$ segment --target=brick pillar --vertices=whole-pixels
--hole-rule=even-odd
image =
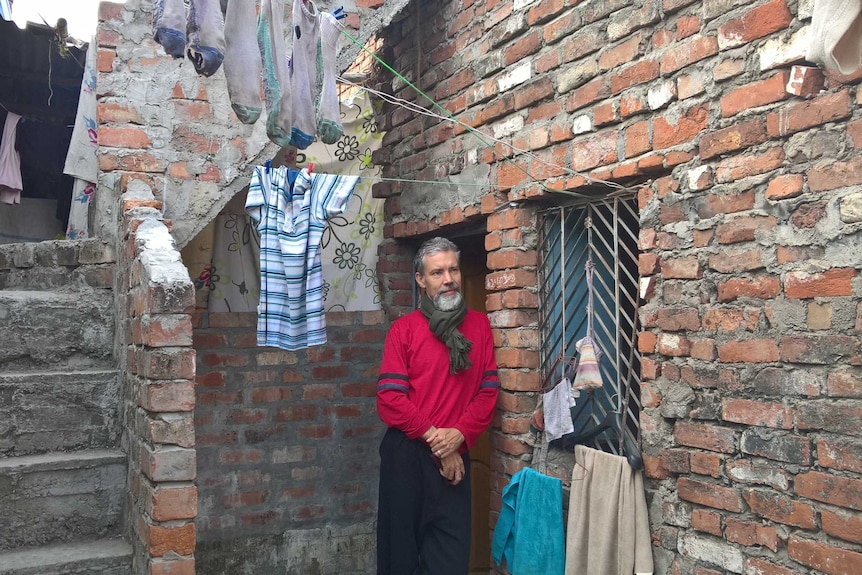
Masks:
[[[537,215],[531,210],[514,208],[497,212],[488,216],[485,243],[489,273],[486,279],[487,298],[486,305],[494,337],[498,370],[501,387],[496,416],[492,424],[491,439],[494,450],[491,461],[491,526],[495,525],[501,506],[502,491],[511,476],[528,464],[532,448],[521,440],[529,430],[530,419],[536,404],[536,393],[540,389],[537,278],[538,259],[534,233]]]
[[[194,306],[194,288],[160,213],[160,204],[150,195],[138,193],[121,198],[124,229],[119,278],[121,336],[124,382],[125,446],[129,455],[129,496],[127,534],[134,548],[133,571],[136,575],[192,575],[195,571],[195,518],[197,514],[196,460],[194,428],[192,414],[195,403],[195,354],[192,344],[191,312]]]

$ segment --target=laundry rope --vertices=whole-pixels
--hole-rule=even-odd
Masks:
[[[340,24],[342,33],[362,50],[369,54],[372,58],[423,97],[435,107],[443,112],[446,116],[433,115],[425,109],[391,95],[387,95],[384,99],[396,105],[400,105],[412,111],[455,123],[463,127],[487,147],[493,148],[493,143],[499,143],[518,153],[551,167],[558,168],[569,174],[581,177],[590,183],[602,185],[612,188],[618,191],[629,191],[633,189],[614,182],[610,182],[596,179],[567,167],[549,163],[531,152],[520,149],[507,142],[492,137],[483,133],[453,116],[449,111],[425,93],[346,31],[344,26]],[[583,194],[567,190],[559,190],[551,188],[535,179],[528,171],[509,158],[502,158],[526,174],[528,178],[540,186],[545,191],[570,195],[585,199],[594,199]],[[378,92],[365,88],[373,93],[380,95]]]

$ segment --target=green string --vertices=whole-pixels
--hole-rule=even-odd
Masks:
[[[469,132],[480,140],[485,146],[493,149],[494,142],[487,141],[482,133],[454,117],[449,111],[434,100],[375,54],[369,50],[350,34],[342,28],[341,32],[362,50],[367,53],[379,63],[441,111],[453,121],[464,127]],[[544,190],[553,193],[560,193],[586,199],[590,197],[579,193],[567,190],[556,190],[548,187],[531,176],[529,172],[509,158],[504,157],[503,160],[509,162],[525,174],[533,182],[539,185]],[[593,180],[587,176],[584,176],[568,169],[564,168],[575,175],[580,175],[590,181]],[[610,185],[606,182],[599,182],[605,185]]]

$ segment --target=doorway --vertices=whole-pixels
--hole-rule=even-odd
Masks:
[[[479,438],[470,451],[471,463],[472,510],[470,575],[487,575],[491,569],[490,493],[491,471],[490,473],[491,451],[490,435],[487,429]],[[472,235],[453,239],[461,253],[460,259],[464,298],[468,308],[485,313],[486,309],[485,305],[486,295],[485,282],[488,271],[486,263],[487,255],[484,246],[484,235]]]

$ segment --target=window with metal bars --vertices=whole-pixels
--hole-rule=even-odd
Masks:
[[[587,334],[588,313],[592,313],[593,337],[600,352],[599,365],[602,377],[602,387],[581,394],[572,410],[574,431],[567,439],[575,438],[607,421],[614,414],[620,414],[620,426],[611,426],[583,444],[612,453],[629,455],[625,446],[637,446],[639,437],[640,387],[640,356],[636,347],[638,300],[638,245],[639,219],[636,197],[599,198],[586,204],[554,208],[544,212],[540,230],[540,252],[542,257],[539,273],[540,296],[541,370],[543,389],[550,389],[562,379],[561,359],[576,356],[576,342]],[[586,269],[588,261],[593,266],[593,310],[588,310],[589,294]],[[565,448],[567,436],[557,442]]]

